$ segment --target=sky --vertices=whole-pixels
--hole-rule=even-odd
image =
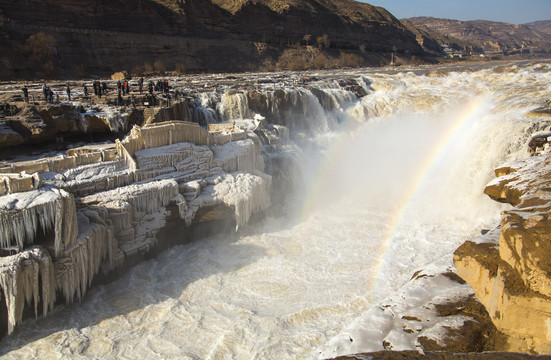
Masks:
[[[358,0],[377,6],[382,6],[392,13],[397,19],[419,16],[427,16],[460,20],[486,20],[504,22],[515,24],[521,24],[541,20],[551,20],[551,0]]]

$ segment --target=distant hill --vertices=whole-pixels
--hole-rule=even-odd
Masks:
[[[542,21],[538,21],[524,24],[526,26],[532,29],[548,35],[551,35],[551,20],[546,20]]]
[[[391,51],[406,62],[413,57],[422,58],[427,56],[410,31],[385,9],[351,0],[27,0],[1,0],[0,8],[0,79],[51,77],[101,76],[122,70],[131,70],[135,73],[153,70],[178,70],[184,72],[216,72],[287,68],[294,69],[334,66],[378,65],[388,63]]]
[[[441,47],[447,51],[468,54],[484,54],[489,56],[506,55],[534,55],[551,54],[551,35],[535,30],[531,27],[524,25],[515,25],[506,23],[481,20],[469,21],[464,21],[426,17],[415,17],[401,20],[408,25],[409,29],[417,34],[424,33],[429,37],[437,41]]]

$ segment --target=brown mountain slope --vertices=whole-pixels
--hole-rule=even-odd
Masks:
[[[469,52],[473,50],[473,44],[432,30],[426,26],[421,24],[415,25],[407,20],[402,18],[402,24],[407,27],[410,31],[416,35],[417,42],[422,46],[424,50],[437,56],[445,56],[445,47],[463,51],[469,49]],[[474,50],[478,50],[483,51],[481,49],[475,48]]]
[[[551,20],[543,20],[545,21],[540,21],[532,22],[524,24],[524,26],[526,26],[531,29],[535,30],[548,35],[551,35]]]
[[[481,49],[484,53],[489,55],[498,54],[530,54],[547,53],[551,52],[551,38],[549,35],[533,30],[526,26],[480,20],[470,21],[463,21],[425,17],[417,17],[413,18],[403,19],[416,27],[425,29],[442,43],[445,41],[451,41],[463,48],[468,46]]]
[[[103,74],[162,61],[166,69],[183,68],[189,71],[219,71],[254,70],[266,62],[276,63],[280,55],[291,47],[316,45],[326,58],[337,56],[343,51],[351,53],[361,60],[379,62],[394,50],[405,57],[426,55],[415,40],[415,36],[385,9],[349,0],[85,0],[1,0],[0,5],[0,56],[0,78],[13,78],[74,76],[79,73]]]

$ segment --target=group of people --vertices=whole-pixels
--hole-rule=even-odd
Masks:
[[[152,80],[150,83],[150,88],[152,84],[153,86],[155,91],[157,92],[168,93],[170,89],[169,85],[168,80],[160,80],[160,79],[155,83],[154,84]]]
[[[44,83],[42,87],[43,98],[46,103],[54,104],[54,91],[48,86]],[[22,88],[24,99],[24,101],[28,103],[29,101],[29,95],[27,86],[26,85]],[[65,90],[68,101],[71,101],[71,89],[69,85],[67,85]],[[59,93],[55,91],[56,99],[56,103],[59,103]]]
[[[53,98],[54,94],[53,90],[45,84],[43,84],[42,89],[44,101],[48,103],[53,104],[54,102]],[[59,95],[60,94],[56,93],[56,97],[58,102],[59,102]]]
[[[130,92],[130,85],[128,81],[126,80],[122,81],[120,80],[117,81],[117,86],[119,94],[119,97],[122,93],[122,95],[129,94]]]
[[[104,95],[107,91],[107,86],[106,82],[99,83],[101,82],[98,80],[97,80],[93,82],[93,85],[94,95],[99,97],[100,99],[103,93]],[[85,86],[86,92],[87,94],[86,84]]]
[[[154,92],[165,93],[169,99],[170,86],[168,80],[160,80],[148,82],[148,89],[150,97],[152,97]],[[55,103],[59,103],[59,92],[54,92],[45,82],[42,86],[43,99],[47,103],[54,104],[54,93],[56,97]],[[117,103],[122,105],[122,96],[130,94],[130,84],[128,80],[118,80],[117,83],[118,92]],[[100,98],[103,95],[107,93],[108,88],[106,82],[101,82],[98,80],[94,80],[93,85],[94,95]],[[24,101],[28,103],[29,101],[29,88],[25,85],[22,89]],[[138,80],[138,90],[141,95],[143,91],[144,81],[143,77]],[[65,89],[68,102],[71,101],[71,88],[68,83]],[[88,89],[86,84],[83,84],[84,97],[88,98]],[[34,96],[33,98],[33,104],[34,102]]]

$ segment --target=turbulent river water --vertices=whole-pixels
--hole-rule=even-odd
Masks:
[[[329,111],[313,106],[307,120],[318,125],[299,145],[304,147],[300,165],[305,186],[288,206],[285,216],[268,218],[235,234],[224,234],[169,249],[154,260],[142,262],[117,281],[91,290],[80,304],[58,307],[44,318],[26,321],[0,343],[1,354],[6,358],[229,359],[309,359],[318,357],[318,349],[375,303],[400,288],[422,266],[451,253],[461,242],[498,223],[500,207],[481,192],[493,175],[493,169],[504,162],[526,156],[526,141],[533,132],[549,128],[549,118],[525,116],[529,111],[544,104],[551,95],[551,62],[521,62],[448,65],[409,68],[346,70],[346,77],[357,77],[369,94],[362,98],[348,96],[335,86],[336,105]],[[309,76],[338,78],[339,72],[320,72]],[[328,83],[324,86],[329,94],[333,87]]]

